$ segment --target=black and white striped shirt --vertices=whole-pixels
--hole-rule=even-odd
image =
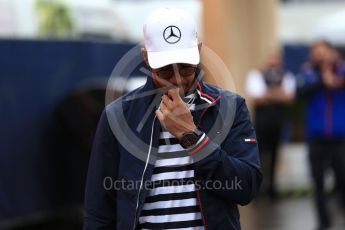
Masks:
[[[189,156],[186,150],[179,144],[177,139],[173,135],[166,131],[162,130],[160,134],[160,138],[158,152],[158,158],[156,161],[151,180],[151,186],[143,207],[139,221],[140,229],[163,229],[196,230],[204,230],[202,218],[199,206],[195,187],[193,163],[193,158]],[[194,101],[192,97],[197,97],[197,94],[193,94],[186,97],[187,100]],[[189,107],[192,112],[195,107],[194,103]]]

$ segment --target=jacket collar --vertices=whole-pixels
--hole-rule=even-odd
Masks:
[[[207,103],[212,104],[216,102],[220,97],[220,95],[219,91],[216,91],[212,89],[202,81],[197,81],[197,93],[199,94],[200,98],[207,102]]]

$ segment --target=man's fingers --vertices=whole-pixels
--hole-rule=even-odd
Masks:
[[[157,108],[156,112],[155,112],[157,117],[160,121],[162,124],[163,118],[163,113],[158,109]]]
[[[161,106],[159,107],[161,112],[163,113],[161,114],[169,114],[170,112],[170,111],[164,103],[163,102],[159,105]]]
[[[162,100],[166,103],[170,102],[171,104],[173,102],[171,98],[168,96],[164,94],[162,97]]]
[[[179,87],[168,90],[167,94],[168,92],[168,94],[172,99],[174,101],[179,102],[177,101],[182,100],[179,94],[179,88],[177,88]]]
[[[165,120],[167,119],[165,119],[167,112],[168,114],[167,110],[164,110],[164,104],[162,109],[162,102],[160,106],[158,109],[157,109],[155,113],[161,124],[164,129],[167,129],[165,122],[166,122]]]
[[[174,108],[173,103],[173,102],[167,95],[163,95],[162,98],[162,103],[170,110],[172,110]]]

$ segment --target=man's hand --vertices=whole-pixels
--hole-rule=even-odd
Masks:
[[[159,107],[156,111],[156,114],[162,126],[173,135],[180,140],[184,132],[192,132],[196,127],[194,123],[192,115],[187,105],[181,98],[179,94],[179,88],[170,89],[167,93],[167,95],[163,95],[161,103]]]
[[[335,72],[334,74],[333,66],[329,65],[329,66],[323,68],[322,71],[321,75],[325,86],[326,86],[327,89],[338,89],[344,87],[344,79],[342,76],[338,76]]]

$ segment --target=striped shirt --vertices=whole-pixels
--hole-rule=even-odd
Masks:
[[[202,218],[195,188],[193,160],[188,154],[186,150],[179,144],[177,139],[167,131],[161,130],[158,151],[158,158],[155,163],[155,165],[151,179],[151,185],[142,210],[139,222],[141,229],[163,229],[196,230],[204,230]],[[193,98],[198,94],[193,94],[186,97],[185,100],[194,102]],[[189,107],[192,112],[196,106],[193,102]]]

